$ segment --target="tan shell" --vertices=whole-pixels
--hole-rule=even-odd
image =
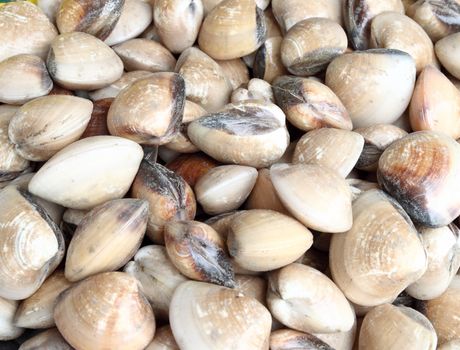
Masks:
[[[460,189],[460,184],[458,180],[460,176],[460,145],[448,136],[441,133],[429,131],[424,131],[410,134],[394,143],[386,149],[380,158],[379,163],[378,175],[380,186],[396,199],[411,217],[415,221],[426,226],[437,227],[448,225],[460,214],[460,197],[456,195]]]
[[[418,234],[410,219],[397,202],[380,190],[370,190],[365,192],[353,202],[353,226],[349,231],[343,234],[333,234],[330,249],[330,267],[333,279],[349,300],[363,306],[373,306],[394,301],[400,292],[423,275],[427,267],[427,261],[426,254]]]
[[[359,338],[359,349],[364,350],[375,350],[379,349],[398,350],[417,350],[421,349],[436,350],[437,340],[437,336],[433,326],[427,318],[415,310],[408,307],[400,306],[396,306],[389,304],[384,304],[375,308],[365,315],[361,328]]]
[[[1,229],[0,242],[0,250],[4,253],[0,254],[0,297],[13,300],[21,300],[29,297],[40,287],[48,275],[52,273],[62,260],[64,253],[64,243],[62,233],[43,208],[36,203],[30,194],[13,186],[8,186],[0,191],[0,225]]]
[[[4,341],[17,338],[25,331],[21,328],[14,324],[14,316],[18,306],[18,302],[16,301],[5,299],[0,296],[0,341]]]
[[[438,346],[437,350],[459,350],[460,348],[460,339],[454,339],[454,340],[447,342],[440,346]]]
[[[20,327],[29,328],[47,328],[55,326],[53,314],[55,304],[58,296],[72,285],[65,277],[63,271],[56,271],[49,277],[45,281],[35,293],[21,303],[15,315],[15,324]]]
[[[456,33],[446,37],[442,39],[437,42],[435,47],[437,56],[443,65],[447,70],[451,74],[456,78],[460,79],[460,65],[458,61],[458,58],[460,54],[460,34]],[[460,13],[458,16],[460,17]]]
[[[247,100],[258,100],[270,102],[274,103],[274,98],[272,88],[270,84],[264,80],[256,78],[253,78],[245,85],[233,91],[231,98],[231,103],[236,103],[241,102]]]
[[[47,68],[53,80],[65,88],[72,89],[92,90],[101,88],[114,82],[122,76],[123,70],[123,65],[120,59],[111,48],[98,39],[88,34],[79,32],[73,32],[60,35],[53,40],[47,59]]]
[[[274,37],[268,38],[258,50],[255,56],[254,60],[253,69],[254,77],[262,79],[270,83],[277,77],[288,73],[282,62],[281,55],[281,44],[284,39],[280,36],[276,36]]]
[[[80,138],[90,121],[93,105],[91,101],[79,97],[62,95],[51,95],[38,98],[31,101],[20,107],[10,122],[8,132],[9,138],[15,145],[16,151],[24,158],[34,161],[46,161],[59,151]]]
[[[422,71],[417,80],[410,106],[409,112],[411,128],[415,131],[430,130],[442,132],[456,139],[460,137],[460,93],[456,88],[443,73],[433,66],[426,66]]]
[[[37,0],[36,2],[38,7],[40,8],[53,24],[55,21],[56,15],[63,0]]]
[[[171,304],[170,313],[170,324],[177,343],[181,350],[205,350],[226,349],[259,350],[267,349],[271,325],[271,316],[267,309],[254,299],[243,295],[238,291],[223,287],[205,283],[189,281],[176,288]],[[189,330],[184,333],[184,329]]]
[[[19,350],[35,350],[39,349],[56,350],[74,350],[65,340],[56,328],[52,328],[42,332],[34,336],[20,345]]]
[[[164,326],[156,330],[155,336],[153,340],[144,350],[180,350],[175,340],[170,326]]]
[[[219,64],[206,54],[197,48],[192,47],[182,52],[178,60],[175,71],[181,75],[185,81],[187,98],[193,102],[197,103],[209,112],[215,111],[223,107],[229,100],[232,89],[231,84],[226,75],[225,71],[221,68]]]
[[[113,136],[94,136],[75,142],[59,152],[43,165],[30,181],[29,191],[38,196],[69,208],[80,209],[90,209],[111,199],[123,197],[127,192],[138,170],[143,154],[142,148],[137,144],[129,140]],[[93,164],[89,168],[88,164]]]
[[[274,317],[290,328],[305,332],[318,332],[329,333],[349,331],[352,327],[355,319],[354,310],[340,290],[326,275],[306,265],[294,263],[269,274],[269,285],[267,295],[267,302],[270,310]]]
[[[289,350],[294,349],[317,350],[335,350],[324,342],[318,338],[313,335],[308,333],[304,333],[297,331],[289,329],[280,329],[271,333],[270,338],[270,350]]]
[[[263,10],[258,7],[254,0],[227,0],[217,5],[206,17],[201,27],[198,39],[199,46],[202,50],[215,59],[231,59],[245,56],[255,51],[262,45],[266,38],[267,30],[265,23]]]
[[[267,29],[267,37],[266,41],[271,38],[276,37],[282,37],[282,32],[280,27],[273,13],[272,8],[271,6],[265,9],[264,13],[264,17]],[[257,4],[258,0],[256,0]]]
[[[132,277],[125,273],[119,272],[110,272],[92,276],[79,283],[65,292],[58,301],[54,313],[57,328],[69,344],[78,349],[92,349],[96,350],[121,348],[128,350],[142,350],[149,344],[155,334],[155,320],[151,307],[139,290],[138,282]],[[117,305],[116,309],[112,305]]]
[[[107,125],[107,117],[108,111],[113,101],[113,98],[105,98],[93,102],[93,110],[88,124],[81,138],[85,138],[93,136],[98,136],[109,135],[109,131]]]
[[[251,297],[257,300],[262,304],[265,305],[266,303],[267,282],[264,278],[256,276],[244,275],[235,275],[235,289],[242,293],[246,296]]]
[[[283,154],[289,143],[289,135],[286,128],[284,113],[275,105],[267,102],[257,101],[250,101],[228,105],[220,111],[201,118],[188,125],[188,134],[192,142],[203,151],[217,160],[227,163],[231,163],[256,167],[264,167],[276,162]]]
[[[107,118],[108,129],[112,135],[124,137],[143,144],[164,144],[170,141],[173,136],[177,131],[182,120],[185,101],[185,82],[179,74],[165,72],[163,73],[156,73],[146,78],[136,81],[118,94],[111,106],[108,113]]]
[[[115,98],[120,92],[120,91],[124,89],[136,81],[150,76],[153,74],[150,72],[140,70],[142,71],[133,71],[124,73],[121,78],[109,85],[100,89],[90,92],[89,96],[93,101],[97,101],[102,99],[111,98]]]
[[[0,23],[2,23],[2,34],[0,38],[0,61],[19,54],[29,54],[38,56],[45,60],[51,43],[58,33],[53,25],[39,7],[25,1],[14,1],[16,2],[5,4],[0,9]]]
[[[163,72],[174,71],[176,60],[172,54],[161,44],[151,40],[140,38],[125,41],[112,48],[122,60],[126,71],[130,71],[141,70],[153,72]]]
[[[115,26],[108,37],[104,41],[107,45],[112,46],[123,42],[138,36],[149,26],[153,18],[152,6],[147,2],[142,0],[125,0],[121,10],[121,14]]]
[[[356,164],[361,154],[364,144],[364,138],[358,133],[346,130],[326,128],[313,130],[305,134],[298,142],[295,149],[292,163],[315,164],[326,166],[334,170],[344,178],[350,173]]]
[[[231,222],[228,231],[227,243],[230,254],[240,266],[252,271],[269,271],[282,267],[291,263],[300,257],[311,247],[313,237],[310,231],[297,221],[287,216],[271,210],[260,210],[249,210],[235,216]],[[278,234],[282,231],[282,235]]]
[[[128,273],[137,279],[141,286],[140,288],[150,303],[154,312],[156,318],[168,319],[169,307],[174,290],[182,283],[189,279],[182,275],[172,263],[167,254],[164,246],[156,245],[149,246],[145,246],[138,250],[133,261],[128,262],[124,268],[124,272]]]
[[[202,0],[203,5],[205,14],[206,15],[213,10],[213,8],[224,1],[225,0]],[[255,0],[256,5],[261,9],[265,10],[269,5],[270,4],[270,0]]]
[[[306,226],[315,230],[332,233],[337,232],[343,232],[349,230],[352,225],[352,208],[351,203],[352,197],[350,189],[347,183],[333,170],[317,164],[298,164],[294,165],[282,164],[276,164],[271,167],[270,172],[272,183],[281,201],[291,214]]]
[[[194,187],[197,181],[205,174],[213,168],[219,164],[214,160],[206,155],[202,153],[196,153],[192,154],[181,155],[171,162],[167,163],[166,167],[174,172],[185,180],[189,186]]]
[[[377,124],[390,124],[398,119],[409,104],[414,87],[416,71],[415,62],[410,55],[399,50],[383,49],[373,49],[362,52],[358,51],[340,56],[329,64],[326,74],[326,83],[335,93],[347,109],[349,113],[355,128],[359,128]]]
[[[370,42],[370,47],[375,48],[397,49],[410,54],[415,61],[417,74],[426,66],[430,64],[437,65],[436,56],[434,52],[433,44],[430,38],[425,32],[415,21],[401,13],[395,12],[383,12],[373,18],[371,24]]]
[[[336,350],[350,350],[355,349],[354,345],[357,340],[359,331],[356,319],[355,318],[355,322],[350,330],[346,332],[326,333],[314,333],[313,335],[315,336],[332,347]]]
[[[140,37],[155,41],[161,43],[161,40],[159,36],[158,31],[153,22],[147,27],[147,28],[141,35]],[[144,0],[139,0],[142,1]]]
[[[307,131],[318,128],[325,127],[330,127],[348,130],[352,130],[352,123],[346,108],[340,100],[330,88],[320,82],[310,79],[288,76],[280,76],[273,81],[273,91],[276,102],[285,113],[287,118],[293,125],[302,130]]]
[[[143,161],[135,178],[132,188],[132,196],[135,198],[146,199],[149,203],[149,218],[147,228],[147,235],[154,243],[163,243],[163,229],[165,224],[172,220],[191,220],[195,217],[196,207],[195,197],[192,190],[183,178],[159,164],[148,161]]]
[[[325,69],[330,62],[336,57],[345,52],[348,43],[346,33],[338,23],[330,19],[324,18],[310,18],[299,22],[292,27],[287,33],[283,39],[281,46],[281,57],[284,65],[290,73],[301,76],[313,75]]]
[[[237,59],[225,60],[215,60],[217,62],[224,72],[233,89],[236,89],[242,85],[248,83],[250,78],[249,77],[249,73],[248,68],[241,58],[235,58]]]

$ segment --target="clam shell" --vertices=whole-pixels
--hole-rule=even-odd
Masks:
[[[0,297],[0,341],[4,341],[17,338],[25,331],[21,328],[14,324],[14,316],[18,306],[18,302],[13,300],[3,299],[5,298]]]
[[[55,21],[56,15],[63,0],[37,0],[36,3],[37,5],[49,19],[51,23],[55,23]]]
[[[274,98],[272,88],[270,84],[264,80],[256,78],[252,78],[245,87],[241,87],[233,91],[231,98],[231,103],[236,103],[241,102],[245,100],[258,100],[270,102],[274,103]]]
[[[255,56],[254,61],[253,69],[254,77],[262,79],[270,83],[277,77],[288,73],[283,64],[281,57],[281,46],[283,39],[281,36],[276,36],[274,37],[268,38],[258,50]]]
[[[170,326],[164,326],[156,330],[155,336],[153,340],[144,350],[180,350],[175,340]]]
[[[29,191],[38,196],[69,208],[80,209],[90,209],[111,199],[123,197],[127,192],[138,170],[143,154],[142,148],[132,141],[114,136],[94,136],[77,141],[63,149],[43,165],[31,180],[29,186]]]
[[[42,332],[34,336],[23,343],[19,348],[19,350],[34,350],[38,349],[57,350],[74,350],[65,340],[56,328],[52,328]]]
[[[225,0],[202,0],[203,5],[205,14],[206,15],[213,10],[213,8],[224,1]],[[270,4],[270,0],[255,0],[256,5],[261,9],[265,10],[269,5]]]
[[[161,43],[161,40],[159,36],[158,31],[153,22],[147,27],[147,28],[141,35],[140,37],[155,41]],[[142,1],[144,0],[140,0]]]
[[[166,167],[174,172],[185,180],[189,186],[194,187],[197,181],[210,170],[219,165],[216,161],[202,153],[194,153],[196,154],[185,155],[181,155],[171,162],[167,163]]]
[[[287,350],[294,349],[317,350],[333,350],[333,348],[328,345],[318,338],[311,334],[292,330],[290,329],[281,329],[275,331],[271,333],[270,338],[270,350]]]
[[[271,5],[270,7],[266,8],[264,12],[264,17],[267,29],[267,37],[266,41],[271,38],[276,37],[282,37],[282,32],[280,27],[273,13]],[[258,1],[256,0],[256,4]]]
[[[197,349],[204,350],[225,349],[258,350],[267,349],[268,345],[271,323],[271,316],[267,309],[256,300],[231,289],[206,283],[189,281],[183,284],[177,288],[173,296],[170,309],[170,324],[178,346],[183,350],[193,350]],[[189,332],[184,332],[185,328]]]
[[[256,276],[244,275],[235,275],[235,289],[242,293],[246,296],[251,297],[257,300],[262,304],[265,305],[266,303],[267,282],[264,278]]]
[[[113,98],[106,98],[98,100],[93,103],[93,109],[91,117],[85,130],[81,137],[81,138],[85,138],[93,136],[98,136],[109,135],[109,132],[107,124],[107,114],[110,107],[113,101]]]
[[[242,59],[236,58],[237,59],[225,60],[215,60],[217,62],[224,72],[233,89],[236,89],[242,85],[248,83],[250,78],[248,68]]]
[[[460,339],[454,339],[454,340],[447,342],[437,348],[439,350],[456,350],[460,349]]]
[[[460,53],[460,34],[456,33],[448,36],[442,39],[437,42],[435,47],[437,56],[443,65],[447,70],[451,74],[458,79],[460,79],[460,65],[457,58],[459,57]],[[459,17],[460,19],[460,12]]]
[[[89,212],[88,210],[84,210],[72,209],[68,208],[70,209],[66,209],[63,215],[63,221],[67,223],[74,224],[72,225],[78,226],[83,219],[85,215]]]
[[[353,326],[350,330],[346,332],[326,333],[316,333],[312,334],[336,350],[350,350],[355,349],[354,345],[356,340],[357,343],[357,336],[359,332],[356,319],[355,318],[355,322]]]
[[[151,308],[147,301],[140,291],[136,279],[123,272],[110,272],[93,276],[84,280],[68,290],[62,295],[57,304],[54,313],[57,328],[69,344],[78,349],[92,349],[96,350],[122,348],[128,350],[142,350],[151,342],[155,332],[155,319]]]

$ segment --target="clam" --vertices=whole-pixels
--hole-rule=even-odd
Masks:
[[[242,59],[236,58],[237,59],[225,60],[215,60],[217,62],[224,72],[233,89],[236,89],[242,85],[248,83],[250,78],[248,68]]]
[[[272,88],[270,84],[264,80],[256,78],[252,78],[246,85],[234,90],[231,97],[231,101],[233,104],[247,100],[258,100],[270,102],[274,103],[274,98]]]
[[[86,128],[81,137],[81,138],[85,138],[93,136],[98,136],[109,135],[109,132],[107,124],[107,114],[111,105],[113,101],[113,98],[105,98],[93,102],[93,110],[90,119]]]
[[[88,34],[80,32],[72,32],[59,35],[52,41],[50,50],[47,59],[47,64],[48,70],[53,80],[65,88],[69,89],[92,90],[104,87],[116,81],[122,76],[123,70],[123,63],[113,50],[100,40]]]
[[[282,63],[281,54],[281,44],[283,40],[282,36],[276,36],[267,39],[259,49],[258,49],[254,59],[253,69],[254,77],[262,79],[270,83],[276,78],[287,73],[286,69]]]
[[[225,165],[216,167],[212,169],[198,180],[194,188],[197,200],[201,205],[207,214],[214,215],[237,209],[246,200],[255,184],[257,177],[257,170],[251,167],[236,165]]]
[[[234,274],[228,255],[225,250],[225,243],[216,231],[208,225],[197,221],[174,221],[166,224],[164,234],[165,245],[167,253],[171,261],[180,272],[189,278],[201,281],[213,283],[229,287],[235,287]]]
[[[14,316],[18,306],[18,302],[13,300],[3,299],[5,298],[0,297],[0,341],[4,341],[17,338],[25,331],[25,330],[14,324]]]
[[[426,66],[419,75],[410,105],[409,114],[411,127],[415,131],[430,130],[442,132],[454,138],[460,138],[460,93],[457,89],[442,72],[433,66]]]
[[[353,309],[338,287],[325,275],[311,267],[301,264],[293,263],[279,270],[270,273],[267,295],[267,302],[270,310],[274,317],[290,328],[305,332],[314,332],[329,333],[349,331],[353,325],[355,318]]]
[[[359,179],[355,179],[351,178],[350,179],[346,179],[347,182],[350,187],[351,190],[353,195],[353,200],[354,200],[360,196],[363,192],[373,189],[380,189],[378,183]]]
[[[353,202],[353,226],[349,231],[343,234],[333,234],[329,251],[330,257],[330,267],[333,279],[349,300],[363,306],[374,306],[393,301],[408,286],[417,280],[425,273],[427,266],[427,258],[423,245],[417,232],[410,219],[399,204],[393,199],[380,190],[370,190],[365,192]]]
[[[79,97],[62,95],[51,95],[35,99],[21,106],[11,120],[9,125],[8,132],[9,138],[14,145],[16,150],[23,158],[34,161],[46,161],[59,151],[80,138],[90,121],[93,105],[91,101]]]
[[[200,149],[217,160],[226,163],[231,163],[256,167],[264,167],[276,162],[283,154],[289,143],[289,135],[286,128],[284,113],[275,105],[267,102],[257,101],[250,101],[228,105],[220,111],[203,117],[188,125],[188,134],[192,142]]]
[[[136,37],[140,35],[150,24],[152,22],[153,16],[152,8],[148,2],[141,0],[125,0],[121,10],[121,14],[117,22],[107,38],[103,41],[110,46],[115,45]]]
[[[255,51],[262,45],[266,38],[267,30],[265,23],[263,10],[259,8],[254,0],[227,0],[218,4],[205,18],[201,27],[198,39],[199,46],[202,50],[215,59],[231,59],[245,56]]]
[[[202,0],[203,5],[205,14],[206,15],[210,12],[211,12],[213,8],[224,1],[225,0]],[[270,4],[270,0],[255,0],[256,5],[261,9],[265,10],[269,5]]]
[[[164,144],[170,141],[173,136],[177,131],[182,119],[185,101],[185,86],[184,81],[180,75],[175,73],[163,72],[165,73],[156,73],[146,78],[134,82],[130,86],[119,93],[110,107],[107,117],[108,129],[112,135],[121,136],[143,144]]]
[[[333,350],[333,348],[324,342],[320,339],[311,334],[297,331],[289,329],[280,329],[271,333],[270,338],[270,350],[291,350],[295,349],[316,350]]]
[[[141,35],[140,37],[155,41],[161,43],[161,41],[158,31],[153,22],[147,27],[147,28]],[[152,1],[151,2],[153,5]],[[144,0],[140,0],[142,1]]]
[[[411,308],[402,306],[394,306],[390,304],[386,304],[376,307],[366,314],[361,327],[359,338],[359,349],[366,350],[388,349],[389,350],[417,350],[422,349],[435,350],[437,343],[437,336],[434,327],[427,318],[417,311]]]
[[[185,276],[183,276],[170,260],[164,246],[156,245],[145,246],[138,250],[133,261],[128,262],[124,268],[124,272],[128,273],[137,279],[141,286],[142,291],[151,305],[155,315],[157,318],[168,319],[169,307],[174,290],[182,283],[188,280]]]
[[[70,224],[77,226],[78,226],[83,219],[85,215],[90,211],[86,210],[68,209],[67,209],[66,209],[63,215],[63,221]]]
[[[453,224],[439,228],[420,227],[419,231],[423,245],[427,254],[428,266],[424,275],[406,289],[408,294],[420,300],[429,300],[439,297],[446,290],[460,267],[460,240],[459,236],[460,230]]]
[[[31,193],[50,201],[57,203],[69,208],[80,209],[90,209],[111,199],[121,198],[127,193],[138,170],[143,154],[142,148],[137,144],[129,140],[113,136],[94,136],[77,141],[63,149],[43,165],[30,181],[29,189]]]
[[[311,247],[313,238],[311,232],[305,227],[297,221],[276,211],[256,209],[246,211],[234,216],[228,228],[227,246],[230,254],[234,259],[237,264],[246,269],[253,271],[270,271],[288,265],[296,260]]]
[[[216,161],[202,153],[195,153],[188,155],[188,154],[180,156],[171,162],[167,163],[166,167],[173,171],[184,179],[189,186],[194,187],[197,181],[210,170],[218,165]]]
[[[347,47],[347,37],[345,32],[339,24],[331,19],[323,18],[310,18],[299,22],[292,27],[287,33],[283,39],[281,46],[281,57],[284,65],[290,73],[301,76],[313,75],[325,69],[329,63],[336,57],[344,53]]]
[[[172,53],[180,53],[193,45],[198,35],[203,17],[203,5],[201,0],[155,0],[153,8],[154,14],[154,22],[162,42]]]
[[[458,79],[460,79],[460,65],[457,58],[460,54],[460,33],[456,33],[446,37],[442,39],[437,42],[435,47],[437,56],[442,64],[447,70],[451,74]],[[460,20],[460,10],[458,15]]]
[[[235,289],[242,293],[246,296],[251,297],[257,300],[264,305],[266,304],[266,300],[267,282],[264,278],[256,276],[244,275],[235,275]]]
[[[316,333],[312,334],[336,350],[349,350],[356,349],[354,346],[356,340],[357,343],[357,335],[359,331],[358,326],[356,319],[352,327],[349,331],[345,332],[327,333]]]
[[[423,225],[431,227],[440,227],[450,224],[460,213],[460,197],[456,195],[460,191],[458,179],[460,175],[460,145],[448,136],[441,133],[429,131],[423,131],[410,134],[403,138],[396,141],[385,150],[379,160],[378,177],[381,187],[396,199],[411,217],[415,221]]]
[[[267,309],[256,300],[246,296],[235,290],[206,283],[190,281],[179,286],[174,293],[170,309],[170,325],[176,341],[181,350],[245,349],[258,350],[267,349],[268,345],[271,325],[271,316]],[[184,333],[184,329],[189,330]]]
[[[359,128],[377,124],[390,124],[398,119],[409,104],[414,87],[416,71],[415,62],[410,55],[399,50],[385,49],[371,49],[363,52],[359,51],[339,56],[329,64],[326,74],[326,83],[344,104],[349,113],[355,128]]]
[[[38,349],[59,350],[74,350],[65,340],[56,328],[52,328],[44,331],[34,336],[23,343],[19,348],[19,350],[34,350]]]
[[[51,43],[58,33],[56,29],[39,7],[26,1],[15,2],[6,4],[0,8],[0,22],[2,25],[2,34],[0,38],[0,62],[10,57],[21,54],[27,54],[36,55],[45,60]]]
[[[266,24],[267,30],[267,37],[266,41],[271,38],[276,37],[282,37],[282,32],[280,27],[273,13],[271,5],[270,7],[266,8],[264,12],[265,26]]]
[[[62,260],[64,253],[64,243],[62,233],[44,209],[36,203],[30,194],[12,185],[0,190],[0,248],[3,253],[0,256],[0,297],[13,300],[19,300],[27,298],[37,291],[48,275],[52,273]]]
[[[21,303],[18,308],[15,315],[15,325],[19,327],[36,329],[53,327],[55,325],[54,321],[53,312],[58,296],[72,285],[65,277],[63,271],[57,271],[47,278],[41,286],[36,292]]]
[[[164,326],[156,330],[154,339],[152,341],[144,350],[180,350],[175,340],[170,326]]]
[[[292,161],[295,164],[299,163],[306,164],[317,164],[329,167],[345,178],[351,172],[358,160],[363,149],[364,143],[364,138],[358,133],[346,130],[326,128],[313,130],[305,134],[297,143]]]
[[[181,75],[185,82],[187,99],[199,104],[200,106],[209,111],[214,111],[219,109],[225,105],[229,100],[232,89],[231,84],[227,77],[225,72],[217,62],[197,48],[192,47],[182,52],[177,62],[175,71]]]
[[[396,126],[389,124],[378,124],[368,127],[355,129],[354,131],[359,134],[364,138],[364,147],[356,164],[356,168],[367,171],[373,171],[377,170],[379,159],[384,150],[395,141],[400,139],[407,135],[406,131]]]
[[[55,23],[56,15],[63,0],[37,0],[36,3],[37,5],[49,19],[51,23]]]
[[[140,291],[136,279],[123,272],[110,272],[96,275],[86,279],[68,290],[60,297],[54,312],[55,322],[60,333],[71,346],[77,349],[111,349],[120,348],[128,350],[140,350],[145,348],[153,338],[155,331],[155,319],[151,308],[147,301]]]
[[[154,243],[164,243],[163,230],[166,223],[172,220],[191,220],[195,217],[196,207],[195,197],[192,190],[183,178],[159,164],[144,160],[141,165],[134,181],[132,188],[132,196],[135,198],[146,199],[149,203],[149,217],[147,227],[147,235]]]
[[[166,72],[174,71],[176,60],[172,54],[161,44],[151,40],[140,38],[125,41],[113,47],[114,50],[123,62],[126,71],[133,71],[140,70],[154,72]]]
[[[224,240],[226,240],[228,235],[228,229],[230,224],[235,217],[241,213],[245,212],[245,210],[241,210],[237,211],[233,211],[214,216],[208,219],[203,223],[205,223],[212,227]]]
[[[270,169],[270,174],[272,182],[278,196],[283,204],[293,216],[309,228],[323,232],[333,233],[346,231],[350,229],[352,225],[352,207],[351,203],[352,197],[350,189],[348,185],[342,177],[336,172],[324,166],[316,164],[297,164],[293,165],[283,164],[275,164]]]
[[[273,89],[275,101],[285,113],[288,120],[296,127],[305,131],[323,127],[330,127],[348,130],[352,130],[352,123],[346,108],[332,90],[320,82],[310,79],[288,76],[280,76],[273,81]]]
[[[415,21],[401,13],[395,12],[384,12],[372,18],[370,37],[370,47],[375,48],[397,49],[410,54],[415,61],[417,74],[426,66],[430,64],[437,65],[436,56],[434,52],[433,44],[430,38],[423,29]]]

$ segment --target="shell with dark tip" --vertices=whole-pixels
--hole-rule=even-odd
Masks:
[[[263,79],[269,83],[279,76],[286,74],[288,73],[282,62],[281,55],[281,46],[283,39],[281,36],[276,36],[267,39],[262,46],[258,49],[254,59],[253,69],[254,77],[257,78]]]
[[[290,329],[280,329],[271,333],[270,338],[270,350],[292,350],[296,349],[309,350],[334,350],[333,348],[324,342],[320,339],[311,334],[297,331]]]

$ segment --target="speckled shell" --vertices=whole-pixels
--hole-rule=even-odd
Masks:
[[[95,101],[108,98],[115,98],[120,92],[122,90],[130,85],[134,82],[141,79],[146,78],[152,75],[152,72],[144,71],[133,71],[124,73],[121,78],[109,85],[100,89],[88,93],[91,100]]]
[[[436,54],[439,59],[444,67],[448,70],[448,72],[458,79],[460,79],[460,65],[458,61],[458,58],[460,54],[460,33],[455,33],[444,38],[438,41],[435,46]],[[460,18],[460,10],[459,12],[459,20]]]
[[[280,329],[271,333],[270,338],[270,350],[289,350],[293,349],[314,350],[334,350],[333,348],[318,338],[313,335],[309,333],[305,333],[297,331],[290,329]]]
[[[17,338],[25,331],[21,328],[14,324],[14,316],[18,306],[18,302],[13,300],[3,299],[5,298],[0,297],[0,341],[4,341]]]
[[[277,77],[288,73],[282,62],[281,55],[281,44],[284,39],[280,36],[276,36],[274,37],[268,38],[258,50],[255,56],[254,61],[253,69],[254,77],[262,79],[270,83]]]
[[[19,350],[35,350],[39,349],[56,350],[74,350],[65,340],[56,328],[52,328],[42,332],[34,336],[20,345]]]
[[[168,325],[160,328],[156,330],[154,339],[152,341],[144,350],[180,350],[175,340],[170,326]]]

